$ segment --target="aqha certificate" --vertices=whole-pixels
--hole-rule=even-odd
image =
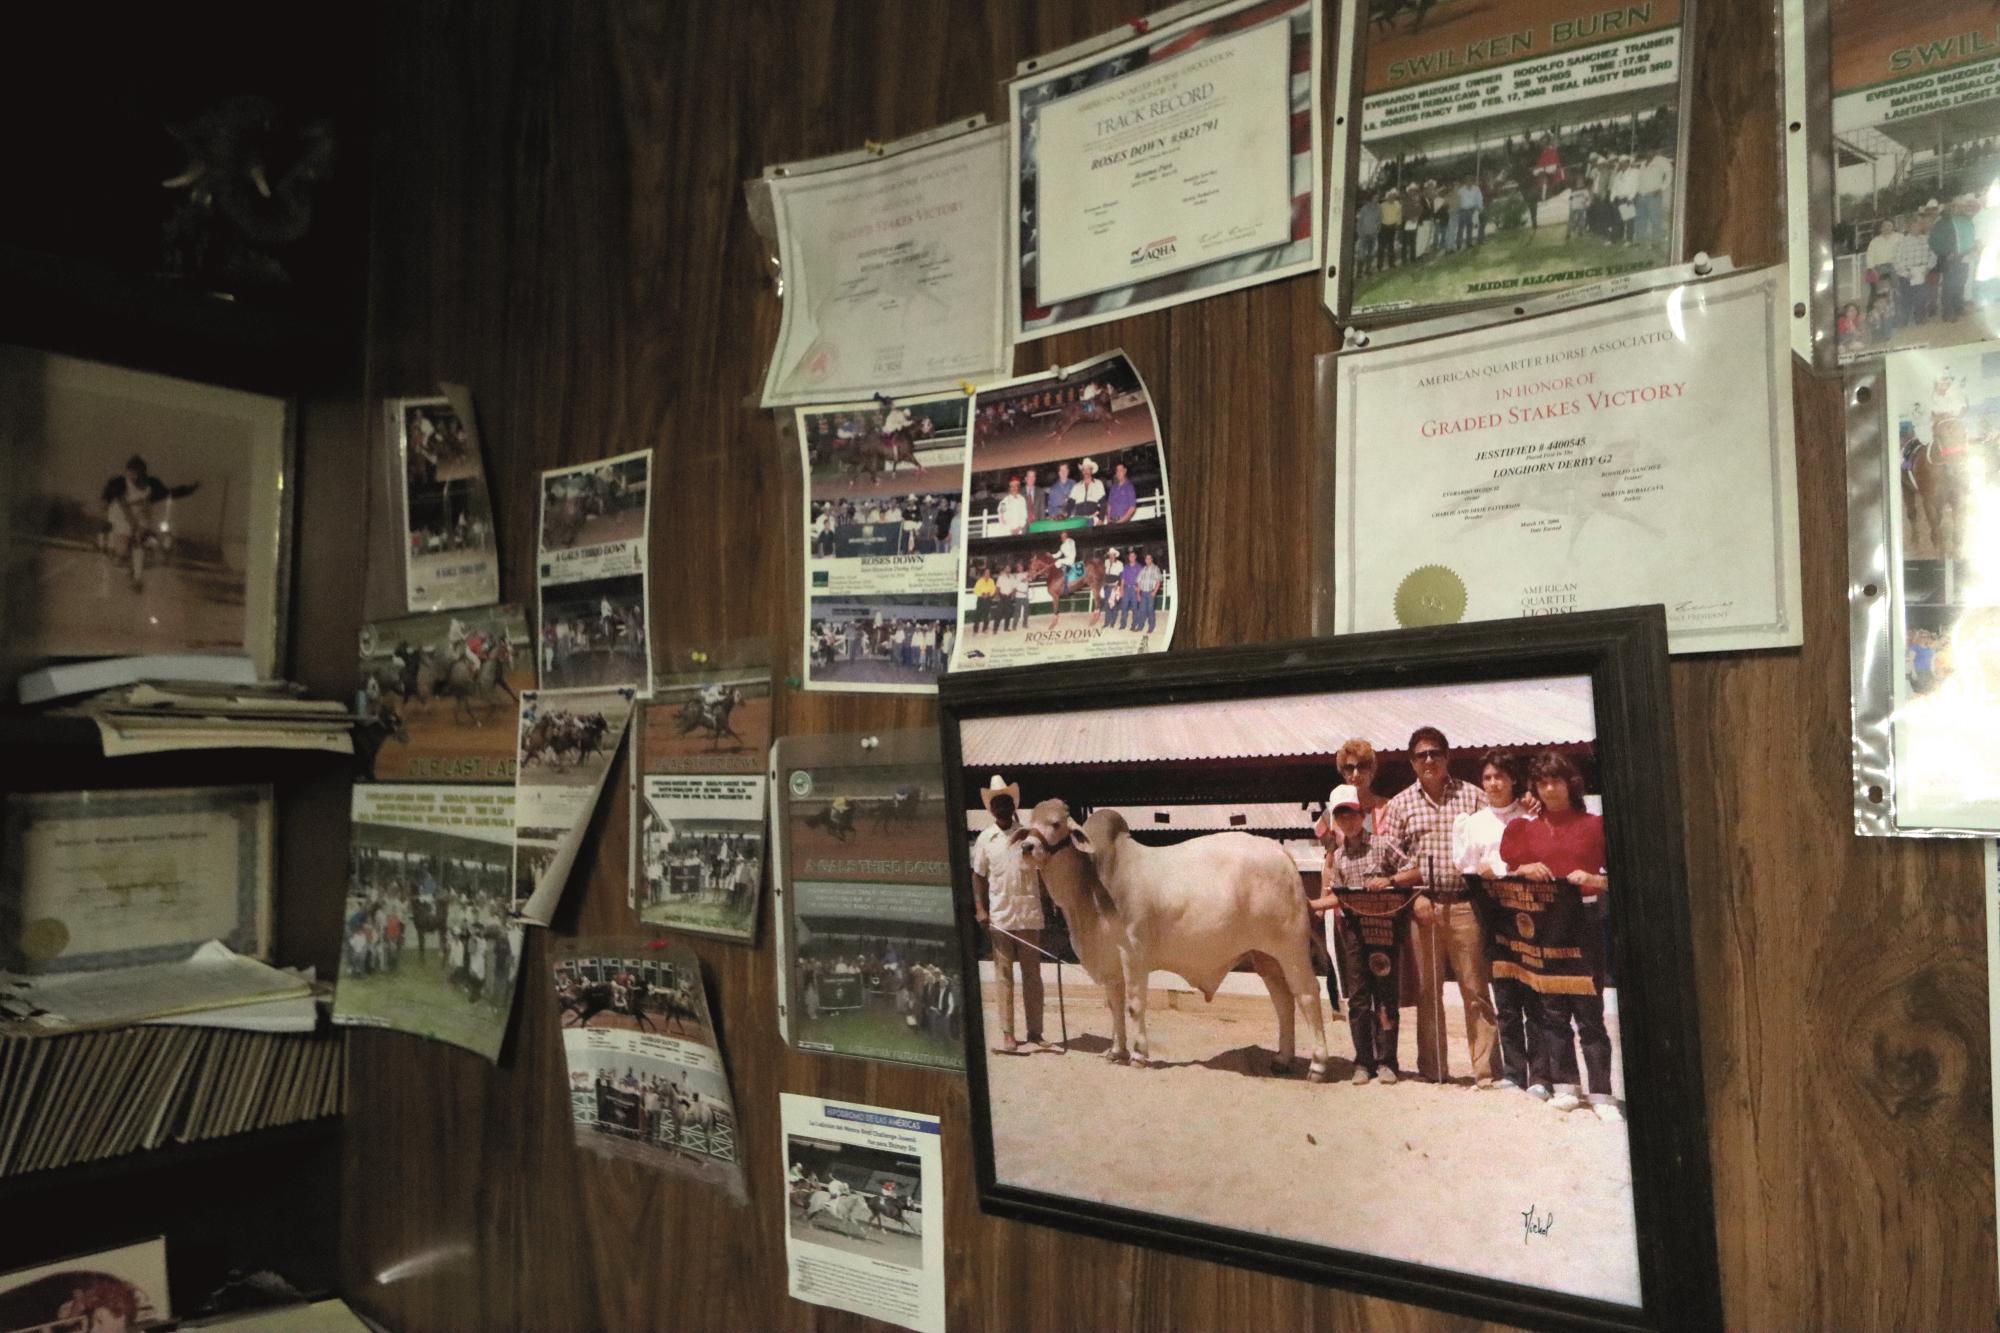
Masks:
[[[1040,115],[1041,227],[1038,297],[1048,304],[1280,244],[1290,235],[1289,27],[1281,18],[1075,96],[1048,102]]]
[[[1784,272],[1768,270],[1650,291],[1523,323],[1342,358],[1336,438],[1334,629],[1341,633],[1663,603],[1675,653],[1793,646],[1801,642],[1798,530]]]

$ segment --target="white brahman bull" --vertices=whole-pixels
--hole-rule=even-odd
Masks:
[[[1112,1061],[1126,1060],[1128,1018],[1131,1030],[1129,1060],[1143,1066],[1149,1054],[1146,1024],[1148,974],[1155,969],[1177,973],[1211,1000],[1225,977],[1246,955],[1266,984],[1279,1019],[1279,1054],[1273,1072],[1289,1072],[1295,1055],[1295,1019],[1303,1016],[1315,1042],[1308,1076],[1317,1082],[1325,1075],[1326,1043],[1318,986],[1311,966],[1305,892],[1290,854],[1274,842],[1241,832],[1216,833],[1166,847],[1149,847],[1134,840],[1123,817],[1111,809],[1097,811],[1078,827],[1063,800],[1040,801],[1016,833],[1065,917],[1082,965],[1105,992],[1113,1027]]]

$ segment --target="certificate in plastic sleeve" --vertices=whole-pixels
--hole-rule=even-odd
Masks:
[[[1334,624],[1340,633],[1659,603],[1666,607],[1673,652],[1786,647],[1802,642],[1786,273],[1765,269],[1631,296],[1503,327],[1340,359],[1334,516]]]
[[[1996,555],[2000,494],[1989,464],[2000,433],[2000,342],[1896,353],[1883,359],[1882,475],[1892,488],[1881,506],[1888,520],[1891,632],[1878,673],[1892,681],[1891,734],[1894,758],[1894,811],[1898,830],[2000,831],[2000,555]]]
[[[761,399],[765,407],[866,398],[871,392],[911,392],[1003,377],[1012,359],[1001,306],[1005,285],[1005,127],[994,126],[852,166],[767,178],[785,285],[782,323]]]
[[[1009,90],[1012,113],[1009,184],[1016,253],[1013,330],[1017,342],[1193,300],[1316,268],[1319,262],[1318,187],[1320,172],[1317,103],[1319,5],[1226,3],[1025,63]]]
[[[1358,134],[1338,138],[1330,209],[1340,262],[1328,274],[1329,303],[1339,313],[1339,284],[1346,283],[1349,317],[1362,325],[1544,295],[1678,261],[1683,183],[1688,167],[1683,128],[1687,73],[1683,53],[1692,10],[1691,0],[1658,0],[1644,5],[1562,7],[1542,0],[1496,0],[1486,3],[1359,5],[1346,21],[1337,87],[1347,97],[1358,97]]]

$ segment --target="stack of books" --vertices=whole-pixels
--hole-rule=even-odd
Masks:
[[[346,1095],[345,1035],[331,1027],[300,1033],[183,1026],[135,1026],[46,1038],[0,1037],[0,1178],[53,1169],[181,1143],[191,1143],[342,1114]]]

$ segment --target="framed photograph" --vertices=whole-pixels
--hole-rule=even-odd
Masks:
[[[189,653],[249,657],[262,677],[280,674],[291,494],[292,412],[287,400],[16,347],[0,347],[0,444],[15,474],[4,575],[4,621],[9,627],[8,655],[21,661]]]
[[[1524,1326],[1590,1330],[1721,1329],[1721,1306],[1662,608],[1653,607],[944,677],[940,716],[962,960],[971,1120],[981,1204],[987,1211]]]
[[[107,1329],[143,1330],[168,1326],[173,1320],[168,1284],[165,1237],[155,1237],[136,1243],[0,1274],[0,1329],[53,1333]]]

